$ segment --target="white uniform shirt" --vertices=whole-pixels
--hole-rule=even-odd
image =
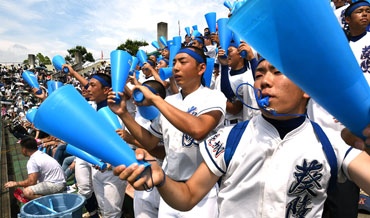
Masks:
[[[356,41],[350,41],[350,46],[356,58],[358,63],[359,63],[360,67],[364,73],[370,73],[370,33],[368,32],[365,33],[367,34],[363,36],[363,37]]]
[[[159,138],[163,138],[166,154],[165,160],[166,166],[164,170],[168,176],[177,181],[181,181],[189,179],[202,161],[203,160],[199,151],[199,144],[200,142],[183,133],[175,127],[161,114],[155,119],[154,119],[149,130],[153,135]],[[183,99],[181,93],[169,96],[165,100],[170,104],[182,111],[188,112],[196,117],[211,111],[219,111],[223,114],[217,127],[223,124],[226,105],[226,99],[223,94],[224,93],[200,86],[197,90],[190,94]],[[216,128],[209,134],[214,134],[218,128]]]
[[[251,87],[247,85],[243,85],[238,89],[237,89],[240,84],[243,83],[248,83],[252,85],[253,86],[254,85],[254,81],[253,76],[251,69],[249,69],[243,73],[236,75],[231,76],[230,73],[230,67],[229,70],[229,77],[230,85],[235,95],[233,102],[239,100],[236,96],[237,96],[237,94],[242,98],[244,103],[252,107],[257,108],[259,108],[258,107],[255,96],[254,89]],[[239,113],[235,115],[234,115],[230,113],[226,113],[226,115],[225,119],[227,120],[231,120],[238,119],[238,121],[250,120],[253,116],[260,114],[260,111],[251,109],[243,105],[243,110]],[[214,88],[218,90],[222,91],[221,90],[221,73],[220,71],[218,86]]]
[[[261,116],[256,116],[250,121],[238,145],[227,169],[224,158],[226,141],[232,127],[223,128],[215,135],[206,140],[201,146],[201,153],[210,170],[217,176],[223,176],[218,197],[219,217],[293,217],[290,208],[295,208],[299,212],[307,212],[306,217],[321,217],[330,175],[330,166],[320,143],[308,118],[297,128],[289,132],[282,141],[277,130]],[[347,168],[349,164],[361,151],[353,149],[344,157],[349,147],[344,145],[342,141],[328,136],[335,152],[338,164],[338,180],[344,181],[343,171],[348,176]],[[286,216],[289,210],[290,215]]]
[[[38,180],[40,182],[48,181],[46,182],[59,183],[66,183],[64,171],[62,169],[60,165],[56,160],[45,153],[42,152],[37,150],[37,151],[33,153],[27,163],[27,170],[28,174],[36,173],[36,171],[39,175]]]

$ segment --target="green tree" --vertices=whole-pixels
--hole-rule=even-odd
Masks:
[[[146,46],[149,44],[145,41],[139,41],[135,40],[127,39],[125,43],[123,43],[117,47],[117,50],[122,50],[127,51],[130,55],[135,56],[137,52],[141,46]]]
[[[50,58],[48,56],[44,56],[40,53],[39,52],[36,56],[36,62],[37,60],[39,65],[43,64],[46,65],[51,64]]]
[[[75,47],[67,50],[69,54],[65,57],[65,61],[70,64],[73,64],[75,61],[75,53],[78,52],[81,54],[82,58],[82,64],[86,62],[87,61],[91,62],[95,62],[95,58],[94,60],[92,53],[88,52],[84,46],[80,46],[78,45]]]

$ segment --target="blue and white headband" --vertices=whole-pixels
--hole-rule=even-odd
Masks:
[[[187,48],[183,48],[185,49],[180,49],[177,54],[184,53],[188,54],[190,56],[195,59],[198,63],[205,63],[204,59],[198,54],[192,50]]]
[[[110,84],[104,80],[104,79],[97,75],[94,75],[91,77],[99,81],[102,85],[106,87],[110,87]]]
[[[357,3],[352,4],[352,6],[349,6],[348,10],[345,11],[345,17],[349,17],[353,12],[353,11],[362,6],[369,6],[370,8],[370,3],[364,1],[363,3],[362,1]]]

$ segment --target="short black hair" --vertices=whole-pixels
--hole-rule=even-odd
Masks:
[[[166,90],[164,86],[159,81],[153,80],[149,80],[145,82],[144,81],[143,86],[144,84],[152,88],[157,91],[160,96],[164,99],[166,96]]]
[[[20,143],[22,147],[24,147],[30,150],[37,150],[37,143],[35,139],[36,138],[34,138],[30,136],[26,136],[22,138]]]

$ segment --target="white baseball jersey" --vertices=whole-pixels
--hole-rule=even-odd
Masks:
[[[199,143],[201,142],[194,139],[176,128],[161,114],[153,121],[149,130],[153,135],[159,138],[163,138],[163,140],[166,152],[165,162],[167,163],[164,169],[168,176],[175,180],[180,181],[189,179],[194,172],[198,167],[202,160],[199,150]],[[195,116],[199,116],[212,111],[220,111],[222,114],[218,127],[223,124],[223,119],[225,114],[226,102],[226,98],[221,92],[200,86],[197,90],[183,98],[181,93],[169,96],[165,100],[170,104],[182,111],[184,111]],[[217,126],[216,129],[212,131],[217,131]]]
[[[321,217],[322,212],[330,177],[330,166],[320,143],[308,118],[298,127],[287,134],[282,140],[274,126],[267,121],[261,116],[255,116],[249,123],[243,135],[227,168],[225,161],[225,149],[227,138],[232,127],[223,128],[216,134],[207,139],[200,148],[203,157],[210,170],[217,176],[222,176],[218,197],[219,217]],[[353,149],[344,157],[349,148],[339,138],[329,138],[337,157],[338,171],[338,180],[344,181],[343,171],[348,176],[347,168],[349,164],[361,151]]]
[[[365,32],[365,36],[364,34],[361,38],[355,38],[357,39],[352,38],[349,44],[361,68],[364,73],[370,73],[370,34],[369,32]]]
[[[235,95],[235,96],[232,100],[232,102],[239,100],[236,96],[238,95],[242,98],[244,103],[252,107],[257,108],[258,108],[258,106],[255,97],[254,89],[251,87],[247,85],[243,85],[238,89],[237,89],[240,84],[244,83],[248,83],[252,85],[253,86],[254,85],[254,81],[253,76],[251,69],[249,69],[244,72],[240,74],[234,75],[230,75],[231,68],[230,67],[228,72],[229,76],[230,85]],[[234,115],[230,113],[226,113],[225,119],[228,120],[232,120],[236,119],[240,121],[245,120],[249,120],[254,116],[260,113],[260,111],[251,109],[243,105],[243,110],[239,113],[235,115]],[[214,88],[221,91],[221,77],[219,82],[217,87]]]

